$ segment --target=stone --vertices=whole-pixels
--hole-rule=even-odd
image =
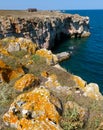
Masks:
[[[25,74],[23,68],[21,67],[16,68],[18,69],[12,70],[12,71],[9,75],[9,79],[11,80],[15,78],[17,78],[24,75]]]
[[[5,82],[9,82],[10,78],[9,80],[9,75],[12,71],[12,69],[8,66],[1,60],[0,61],[0,83]]]
[[[24,90],[29,88],[30,87],[36,86],[39,85],[39,79],[35,76],[32,74],[25,74],[25,75],[15,82],[14,88],[18,91],[20,92],[24,91]]]
[[[53,75],[48,76],[47,81],[45,83],[45,87],[50,88],[60,87],[61,86],[57,79],[57,76],[55,74],[51,74]]]
[[[5,124],[13,127],[17,129],[18,130],[29,130],[27,129],[35,130],[39,129],[52,130],[62,130],[62,129],[59,125],[60,116],[55,107],[50,101],[50,94],[48,90],[43,87],[39,87],[41,88],[36,88],[32,91],[30,92],[24,93],[18,96],[11,105],[8,112],[4,114],[3,119],[3,120]]]
[[[68,52],[63,52],[56,54],[56,55],[58,59],[58,63],[59,62],[63,61],[69,58],[70,57],[70,53]]]
[[[17,43],[13,42],[15,43],[9,43],[8,47],[7,51],[8,49],[8,52],[19,51],[20,51],[20,44],[16,42]]]
[[[23,50],[29,53],[30,54],[35,54],[37,47],[37,45],[36,44],[32,42],[32,40],[24,38],[18,38],[12,39],[8,38],[9,43],[8,41],[7,51],[10,52]]]
[[[83,91],[86,85],[86,81],[84,81],[81,77],[74,75],[72,77],[75,82],[77,87],[81,88]]]
[[[18,78],[20,76],[24,75],[24,72],[22,68],[18,68],[14,70],[9,66],[5,64],[1,59],[0,61],[0,83],[4,82],[8,82],[7,83],[13,79]]]
[[[54,12],[47,11],[43,12],[45,11],[30,12],[30,14],[27,13],[29,12],[23,11],[19,14],[20,13],[16,13],[19,15],[14,16],[14,14],[10,13],[10,15],[5,15],[1,17],[1,25],[0,30],[1,32],[0,37],[16,36],[18,39],[18,37],[22,37],[27,39],[31,39],[34,43],[38,44],[39,47],[42,47],[47,49],[51,49],[55,45],[55,41],[57,41],[59,42],[63,36],[67,36],[71,38],[82,37],[86,37],[90,35],[89,28],[89,17],[85,16],[87,17],[80,16],[76,14],[75,15],[67,14],[59,12],[53,11]],[[19,44],[13,46],[9,45],[9,49],[7,50],[11,51],[15,49],[19,49]],[[4,15],[6,12],[7,14],[9,13],[5,11]],[[26,49],[25,46],[24,49]],[[17,48],[16,47],[17,45]]]
[[[103,97],[99,90],[99,86],[98,85],[94,83],[89,83],[91,84],[87,84],[84,90],[84,95],[96,100],[103,100]]]
[[[0,55],[10,56],[10,54],[7,50],[2,47],[0,47]]]
[[[49,74],[49,73],[45,71],[44,70],[41,74],[42,77],[47,78],[48,78]]]
[[[46,58],[46,61],[48,65],[52,65],[57,63],[58,61],[58,57],[57,59],[56,55],[52,54],[53,53],[49,50],[45,49],[39,49],[41,50],[37,50],[36,53],[38,55],[42,57]]]

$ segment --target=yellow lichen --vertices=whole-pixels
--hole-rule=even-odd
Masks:
[[[8,82],[13,79],[18,77],[24,74],[24,72],[22,68],[18,68],[15,70],[14,70],[9,66],[5,64],[1,59],[0,62],[0,79],[2,79],[2,81],[7,82]]]
[[[25,74],[22,68],[18,68],[14,70],[12,70],[12,71],[9,75],[9,79],[11,80]]]
[[[44,70],[41,74],[41,76],[47,78],[49,75],[49,73],[45,71]]]
[[[25,89],[36,84],[37,84],[37,82],[39,82],[38,78],[32,74],[25,74],[23,77],[16,81],[15,85],[14,86],[15,89],[19,91],[23,91]],[[35,83],[35,84],[34,84],[34,83]]]
[[[57,76],[53,74],[49,76],[47,81],[45,82],[45,86],[47,87],[51,87],[49,88],[53,87],[57,87],[61,86],[57,79]]]
[[[7,125],[15,125],[16,126],[18,121],[18,117],[17,116],[13,114],[14,113],[10,111],[4,115],[3,118],[3,119]]]
[[[39,87],[41,88],[36,88],[32,91],[27,93],[25,93],[17,97],[17,99],[12,103],[10,108],[8,112],[4,115],[3,119],[6,124],[8,123],[11,124],[12,122],[16,122],[14,123],[17,124],[17,130],[38,130],[36,129],[41,130],[61,130],[58,128],[60,128],[59,124],[58,124],[60,116],[56,110],[55,106],[50,102],[50,94],[48,90],[43,87]],[[14,112],[11,116],[10,111],[14,110],[12,109],[13,107],[16,112],[14,111]],[[18,111],[21,115],[21,116],[20,120],[17,113],[18,113]],[[9,114],[8,115],[8,116],[5,115]]]
[[[46,58],[48,66],[49,65],[57,63],[58,60],[57,59],[56,55],[52,54],[53,53],[49,50],[43,49],[39,49],[41,50],[38,50],[37,49],[36,54],[42,57]]]
[[[86,81],[85,81],[78,76],[74,75],[73,75],[72,79],[73,77],[73,79],[76,83],[77,87],[78,87],[84,90],[84,89],[86,85]]]
[[[0,50],[0,54],[7,55],[5,56],[10,56],[10,53],[5,49],[1,47]]]

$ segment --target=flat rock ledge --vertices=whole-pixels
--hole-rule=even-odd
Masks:
[[[55,45],[56,41],[59,41],[65,37],[65,36],[69,38],[86,37],[87,37],[90,35],[89,28],[89,17],[82,17],[76,14],[74,15],[61,13],[56,11],[39,11],[35,12],[21,11],[2,11],[1,9],[0,14],[0,38],[8,37],[12,36],[19,37],[23,37],[32,39],[33,41],[39,45],[39,47],[43,47],[47,49],[50,48],[54,47],[54,43]]]

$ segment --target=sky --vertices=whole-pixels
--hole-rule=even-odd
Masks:
[[[11,10],[15,9],[20,10],[24,9],[22,10],[29,8],[36,8],[42,10],[59,10],[64,9],[62,10],[77,9],[103,9],[103,0],[0,0],[0,9],[13,9]]]

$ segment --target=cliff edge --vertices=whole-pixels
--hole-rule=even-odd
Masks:
[[[39,11],[35,12],[21,11],[8,11],[4,10],[6,11],[0,11],[0,38],[8,37],[12,36],[19,37],[29,38],[33,40],[33,42],[37,43],[39,46],[40,47],[48,48],[52,48],[54,45],[56,41],[60,41],[64,37],[72,38],[79,37],[86,37],[90,35],[89,28],[89,17],[82,17],[76,14],[74,15],[69,14],[65,14],[55,11]]]

